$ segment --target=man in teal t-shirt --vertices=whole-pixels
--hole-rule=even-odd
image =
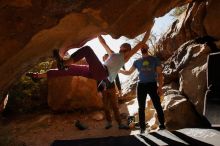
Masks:
[[[165,129],[165,127],[164,122],[165,122],[163,110],[161,106],[160,99],[159,95],[160,97],[162,94],[162,88],[163,80],[162,69],[160,61],[158,58],[148,55],[148,47],[141,49],[142,55],[142,57],[134,62],[132,66],[128,71],[122,70],[120,70],[120,73],[122,73],[126,75],[130,75],[136,69],[138,70],[139,82],[138,80],[137,91],[137,96],[139,107],[139,113],[140,129],[140,133],[144,133],[146,128],[145,121],[145,112],[146,100],[147,94],[149,94],[153,103],[154,106],[157,112],[159,122],[160,122],[159,128],[161,129]]]

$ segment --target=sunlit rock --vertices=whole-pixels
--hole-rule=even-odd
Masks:
[[[172,94],[165,96],[164,101],[165,99],[164,106],[164,111],[166,123],[167,128],[170,129],[179,129],[185,127],[197,127],[200,121],[200,119],[198,118],[192,105],[184,96],[176,94]]]
[[[52,78],[48,80],[48,104],[50,108],[56,111],[71,111],[75,109],[95,109],[102,108],[103,103],[100,97],[97,92],[97,88],[96,81],[91,79],[89,79],[82,77],[73,77],[69,76],[71,77],[62,77]]]
[[[180,73],[180,90],[184,95],[188,97],[189,101],[191,101],[195,106],[198,112],[202,115],[203,110],[205,93],[207,88],[206,76],[207,62],[206,64],[207,56],[208,54],[210,49],[206,46],[204,45],[200,45],[202,46],[193,47],[192,50],[194,51],[193,56],[197,56],[195,58],[193,57],[189,64],[184,67]]]
[[[132,38],[146,31],[148,36],[155,17],[159,17],[163,15],[173,8],[190,2],[186,0],[176,0],[172,1],[168,0],[148,0],[150,1],[142,0],[138,1],[128,0],[121,0],[116,2],[115,0],[103,1],[87,1],[83,0],[77,1],[64,1],[58,0],[54,1],[24,0],[11,0],[9,1],[0,1],[1,8],[0,17],[1,15],[0,26],[0,41],[1,45],[0,54],[0,66],[1,70],[0,74],[1,78],[0,83],[0,93],[3,90],[7,90],[20,76],[39,62],[51,55],[54,48],[60,48],[62,53],[67,50],[69,46],[78,47],[82,45],[87,41],[102,33],[106,33],[111,35],[115,38],[119,38],[121,36],[125,36]]]

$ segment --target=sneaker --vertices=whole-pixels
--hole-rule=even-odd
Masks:
[[[162,130],[166,129],[165,125],[163,124],[161,125],[159,125],[159,129]]]
[[[105,125],[105,129],[110,129],[112,126],[111,122],[107,122],[106,127]]]
[[[75,123],[75,128],[76,126],[79,130],[83,130],[88,129],[88,127],[80,122],[78,119]]]
[[[140,129],[140,134],[144,134],[145,133],[145,129]]]
[[[133,122],[135,122],[135,117],[133,116],[128,116],[127,119],[127,123],[128,125]]]
[[[29,72],[25,74],[27,75],[26,76],[30,77],[34,82],[35,82],[39,81],[39,77],[37,72],[33,73],[35,72]]]
[[[54,49],[53,52],[53,56],[57,63],[57,68],[60,70],[65,70],[64,62],[63,61],[59,54],[59,51],[56,49]]]
[[[129,130],[131,128],[128,126],[123,124],[119,124],[118,128],[121,129]]]

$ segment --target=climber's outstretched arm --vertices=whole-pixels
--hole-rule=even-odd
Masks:
[[[100,42],[105,49],[109,56],[110,55],[113,53],[114,53],[111,49],[107,44],[102,36],[100,36],[102,35],[98,36],[98,38]]]

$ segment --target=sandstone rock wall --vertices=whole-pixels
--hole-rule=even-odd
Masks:
[[[212,29],[215,25],[216,18],[211,16],[214,16],[214,12],[218,13],[216,8],[219,4],[219,2],[212,0],[210,1],[196,1],[192,3],[188,4],[188,8],[184,14],[182,14],[178,21],[174,22],[170,30],[160,39],[161,47],[163,47],[162,55],[165,60],[169,58],[164,68],[165,78],[165,83],[169,83],[173,81],[180,85],[180,90],[183,95],[187,96],[190,101],[196,108],[197,112],[202,113],[203,109],[204,99],[206,88],[206,64],[207,56],[212,48],[210,48],[201,44],[198,46],[195,42],[191,41],[190,43],[186,41],[207,35],[211,36],[217,40],[218,40],[218,35],[217,37],[218,29],[214,32]],[[198,55],[201,57],[192,57]],[[209,27],[207,24],[209,19]],[[216,4],[214,7],[214,2]],[[196,53],[195,51],[199,51]]]
[[[196,1],[187,5],[187,10],[173,23],[168,32],[163,35],[159,41],[158,46],[162,51],[160,53],[162,59],[167,60],[173,53],[176,50],[184,43],[197,37],[199,37],[207,35],[211,36],[217,39],[218,41],[219,37],[219,33],[217,25],[219,20],[217,17],[219,12],[218,8],[217,8],[220,4],[218,1],[214,0],[208,0],[206,1]]]
[[[196,108],[197,112],[198,112],[202,115],[204,107],[204,101],[205,95],[207,88],[206,73],[207,65],[206,60],[207,62],[207,57],[211,49],[204,45],[200,46],[197,46],[193,48],[195,52],[194,53],[195,58],[191,59],[188,65],[180,71],[180,89],[179,89],[189,100]]]
[[[204,18],[203,17],[203,22],[207,35],[208,33],[211,37],[212,36],[218,40],[220,40],[220,38],[219,31],[220,31],[219,27],[220,19],[219,20],[220,14],[219,8],[220,6],[220,2],[217,0],[210,0],[207,6],[206,7],[206,14]]]
[[[91,39],[98,34],[108,33],[117,38],[121,36],[125,36],[132,38],[146,31],[149,33],[153,23],[153,19],[163,15],[171,9],[178,6],[192,1],[189,0],[176,0],[172,1],[168,0],[140,0],[136,1],[130,0],[122,0],[118,1],[112,0],[95,1],[83,0],[76,1],[46,0],[10,0],[12,1],[2,0],[0,4],[1,9],[0,14],[1,18],[0,23],[0,71],[0,92],[9,88],[21,75],[35,64],[51,55],[53,48],[61,48],[61,53],[64,53],[70,45],[76,47],[83,45],[87,40]],[[186,96],[169,94],[164,98],[166,101],[164,105],[168,125],[179,124],[176,128],[181,127],[193,126],[201,119],[194,113],[201,112],[202,103],[205,87],[204,77],[205,75],[205,59],[208,52],[203,45],[193,46],[189,42],[180,47],[184,43],[198,36],[209,35],[219,39],[220,35],[218,23],[219,19],[219,1],[215,0],[200,0],[189,4],[186,12],[179,21],[174,24],[163,41],[163,46],[162,57],[166,59],[170,58],[165,67],[168,72],[165,74],[166,78],[166,83],[174,83],[176,88],[180,88],[181,93]],[[55,110],[70,110],[79,106],[79,102],[83,102],[82,107],[101,107],[101,102],[96,93],[94,81],[88,79],[68,77],[64,79],[59,78],[49,81],[50,90],[49,88],[48,103]],[[76,88],[76,81],[83,83],[89,83],[79,95],[78,92],[81,89]],[[183,117],[192,118],[192,121],[181,121]],[[179,112],[183,113],[174,121],[172,118],[178,115]],[[125,94],[130,96],[134,96],[134,89],[131,94]],[[197,111],[192,113],[194,105]],[[191,79],[195,84],[190,84]],[[72,95],[76,96],[73,99]]]
[[[101,33],[107,33],[116,38],[122,36],[126,36],[132,38],[146,31],[149,33],[152,26],[154,17],[162,16],[172,8],[189,2],[189,0],[176,0],[172,1],[168,0],[148,0],[150,1],[142,0],[135,1],[131,0],[122,0],[118,1],[112,0],[94,1],[84,0],[74,1],[70,0],[66,1],[56,0],[9,0],[11,1],[4,0],[0,2],[1,11],[0,14],[1,18],[0,23],[0,42],[1,46],[0,51],[0,78],[0,92],[9,88],[16,80],[21,75],[35,64],[49,56],[54,48],[62,48],[63,51],[67,50],[68,46],[71,45],[76,47],[81,46],[83,42]]]
[[[207,87],[206,83],[206,79],[207,57],[210,51],[210,49],[207,45],[201,44],[196,44],[195,41],[189,41],[181,46],[166,63],[164,69],[165,83],[172,83],[174,80],[179,86],[179,91],[181,91],[181,94],[186,96],[186,97],[189,101],[193,103],[199,113],[202,114],[204,102],[204,98]]]

